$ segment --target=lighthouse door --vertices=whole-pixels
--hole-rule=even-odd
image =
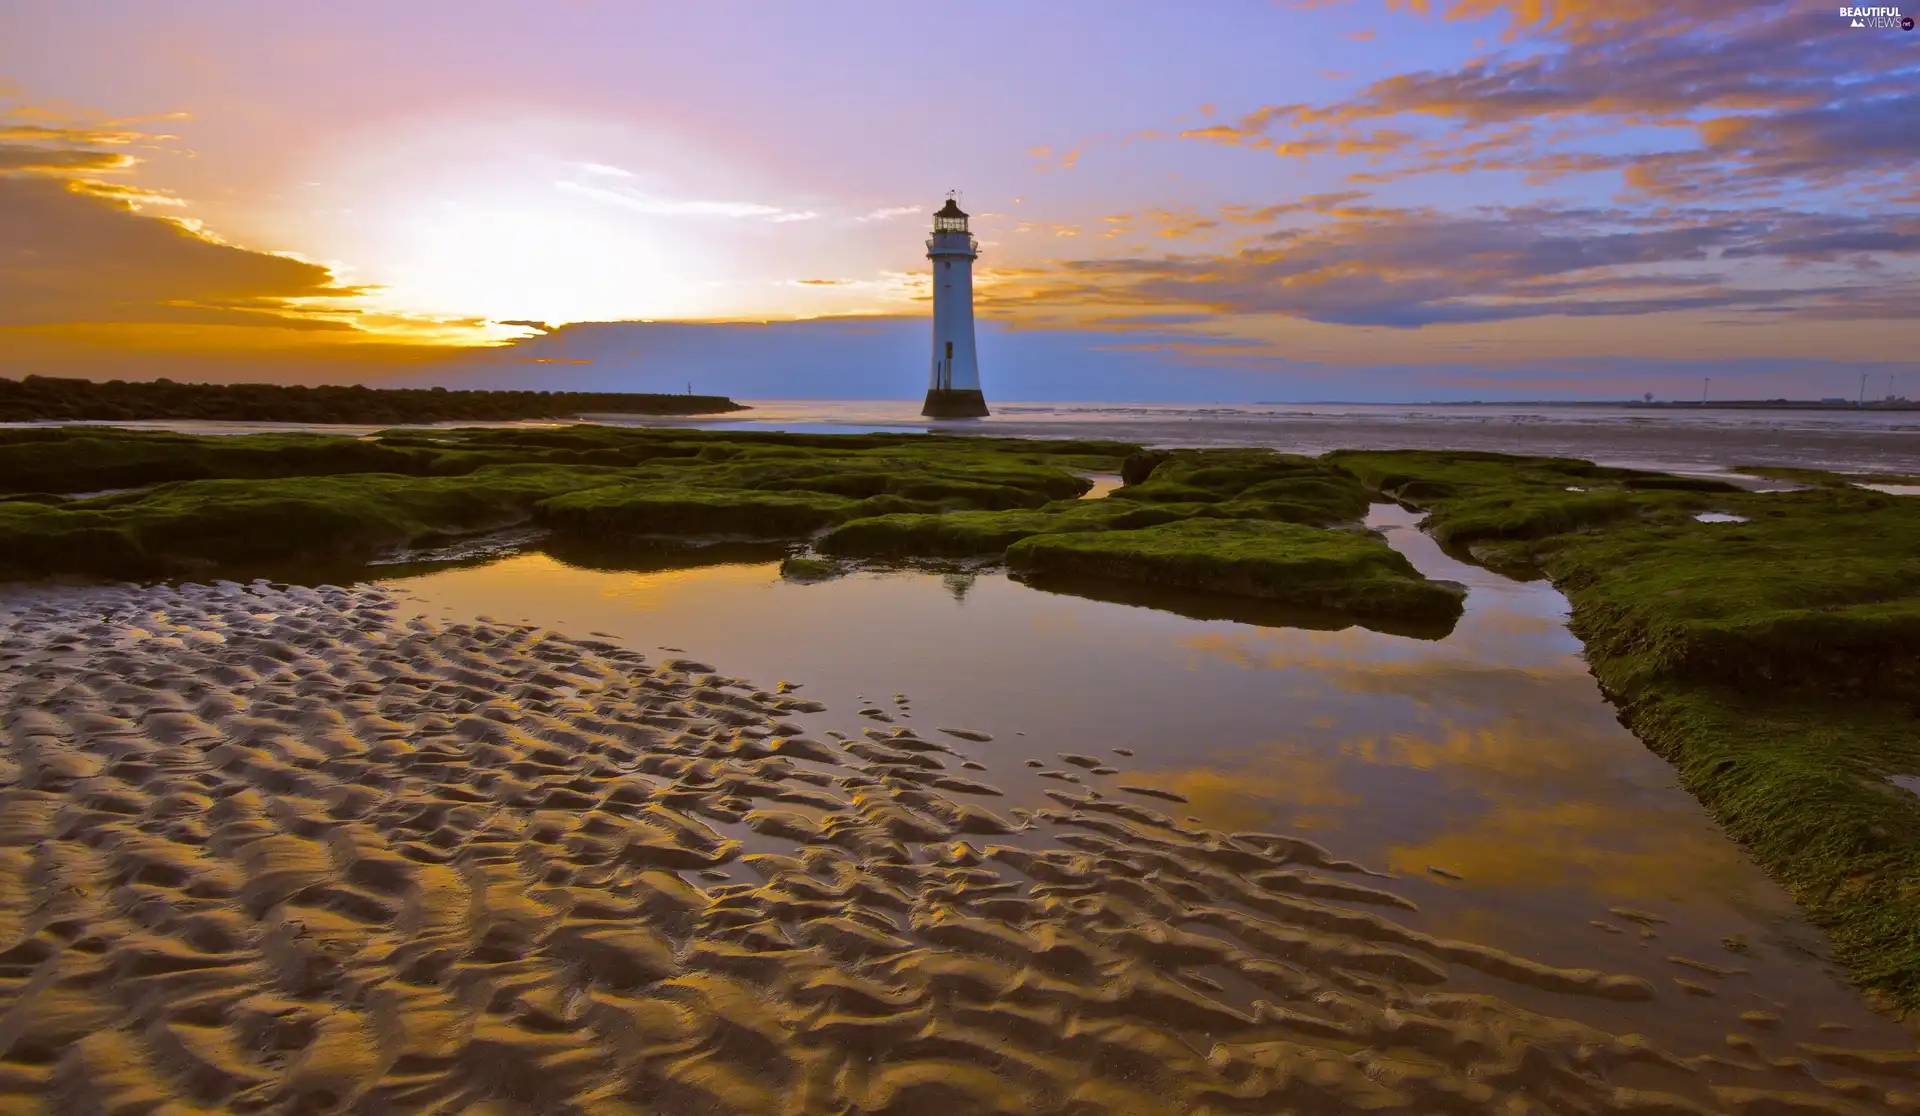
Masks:
[[[945,344],[945,363],[942,387],[951,391],[951,368],[953,352],[953,342],[948,340]]]

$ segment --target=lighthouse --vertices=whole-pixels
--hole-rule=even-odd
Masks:
[[[968,216],[950,195],[943,208],[934,213],[932,234],[927,242],[927,257],[932,262],[933,298],[932,348],[930,385],[921,414],[931,418],[971,418],[989,415],[979,381],[973,314],[972,264],[978,255],[978,244],[969,233]]]

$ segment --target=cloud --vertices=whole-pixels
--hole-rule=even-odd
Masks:
[[[121,148],[149,144],[162,138],[120,128],[0,122],[0,260],[0,327],[161,323],[177,325],[249,326],[302,331],[351,330],[350,312],[315,305],[358,295],[360,290],[338,284],[328,268],[286,255],[253,251],[226,243],[186,218],[145,216],[142,206],[179,200],[95,176],[131,172],[139,161]]]
[[[52,149],[21,144],[0,143],[0,175],[29,172],[49,175],[113,173],[130,169],[135,163],[132,157],[123,153],[72,149]]]
[[[808,286],[854,286],[856,281],[845,279],[817,279],[800,279],[792,281],[797,285]]]
[[[1902,316],[1897,291],[1920,296],[1920,218],[1861,214],[1837,215],[1789,209],[1678,209],[1650,216],[1628,208],[1585,208],[1544,205],[1485,207],[1467,213],[1362,205],[1356,192],[1339,192],[1266,207],[1234,206],[1230,219],[1281,225],[1242,251],[1064,260],[1017,275],[979,297],[987,309],[1016,313],[1029,305],[1094,307],[1112,323],[1134,314],[1200,312],[1218,316],[1290,318],[1325,324],[1403,329],[1548,317],[1634,317],[1705,310],[1794,315]],[[1797,281],[1751,275],[1741,269],[1750,260],[1820,268]]]
[[[876,209],[864,215],[854,218],[855,222],[868,222],[888,220],[898,217],[916,214],[923,212],[923,207],[908,205],[887,207]]]
[[[794,211],[761,203],[663,198],[623,187],[608,188],[560,179],[555,184],[558,188],[646,214],[663,216],[717,217],[735,219],[760,219],[778,223],[811,220],[820,216],[814,211]]]
[[[1037,146],[1028,149],[1027,153],[1036,160],[1036,170],[1060,169],[1071,169],[1076,165],[1082,153],[1082,149],[1058,150],[1049,146]]]
[[[53,145],[63,147],[118,146],[168,138],[120,128],[102,128],[74,126],[11,124],[0,122],[0,142],[21,142]]]
[[[106,125],[24,124],[0,115],[0,371],[106,371],[140,375],[140,367],[216,356],[257,362],[270,350],[308,368],[321,352],[354,362],[374,358],[411,364],[405,350],[473,339],[485,324],[369,313],[360,302],[368,289],[340,282],[329,268],[286,253],[264,252],[229,243],[184,214],[152,215],[146,209],[182,210],[183,200],[126,180],[140,165],[132,151],[159,146],[169,137],[137,131],[123,121]]]
[[[1900,35],[1851,33],[1827,8],[1815,12],[1788,0],[1737,6],[1694,0],[1458,0],[1441,8],[1446,19],[1504,18],[1512,48],[1449,68],[1394,74],[1327,104],[1271,104],[1245,113],[1234,122],[1181,132],[1184,138],[1313,157],[1365,154],[1401,157],[1389,169],[1354,171],[1354,181],[1380,183],[1427,172],[1517,172],[1536,185],[1574,174],[1612,174],[1632,193],[1669,200],[1777,197],[1840,188],[1882,191],[1913,190],[1912,168],[1920,163],[1920,68]],[[1422,0],[1401,0],[1396,6],[1425,14],[1432,6]],[[1609,139],[1638,128],[1632,142]]]
[[[359,291],[339,285],[326,267],[221,243],[172,220],[141,215],[123,200],[76,190],[68,183],[45,175],[0,175],[0,256],[9,262],[0,272],[0,325],[12,326],[66,322],[187,322],[306,329],[349,329],[347,322],[307,311],[299,300],[342,298]]]

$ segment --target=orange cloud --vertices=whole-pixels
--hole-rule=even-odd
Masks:
[[[45,119],[46,113],[18,110],[0,121],[0,260],[0,371],[88,370],[111,366],[118,375],[126,361],[186,359],[188,354],[222,353],[255,361],[263,351],[282,351],[293,364],[303,364],[303,352],[355,353],[351,360],[397,360],[396,350],[472,340],[485,324],[471,320],[410,318],[369,312],[359,303],[368,288],[341,283],[328,267],[293,257],[230,244],[185,215],[147,213],[148,208],[182,209],[182,200],[125,180],[141,163],[129,150],[158,145],[169,137],[115,124],[22,123],[20,118]]]
[[[1075,166],[1082,153],[1080,149],[1060,151],[1048,146],[1039,146],[1028,149],[1028,153],[1038,161],[1035,169],[1070,169]]]

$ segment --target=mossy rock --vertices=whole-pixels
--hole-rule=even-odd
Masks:
[[[1191,518],[1139,530],[1043,535],[1026,538],[1007,548],[1008,565],[1025,576],[1044,578],[1104,578],[1278,601],[1363,616],[1452,620],[1462,613],[1462,593],[1424,578],[1402,555],[1371,533],[1326,530],[1294,524],[1208,518]]]
[[[799,582],[817,582],[835,579],[843,576],[850,571],[846,564],[802,555],[792,555],[782,561],[779,572],[784,579]]]
[[[1351,475],[1314,458],[1259,449],[1174,450],[1131,457],[1127,484],[1111,492],[1107,498],[1145,503],[1212,503],[1222,505],[1222,515],[1323,525],[1356,522],[1364,518],[1373,497],[1367,488]]]
[[[535,521],[558,532],[586,537],[721,535],[761,538],[796,538],[858,515],[868,501],[815,492],[769,492],[683,487],[658,487],[630,484],[592,488],[544,500],[534,508]]]
[[[172,482],[137,491],[47,505],[18,502],[0,503],[0,577],[35,577],[62,574],[132,577],[204,571],[248,562],[366,558],[419,537],[479,532],[525,520],[534,502],[567,490],[600,482],[601,477],[548,468],[515,475],[482,473],[462,478],[427,478],[374,474],[266,480],[220,479]]]
[[[1920,476],[1905,474],[1859,473],[1843,473],[1799,467],[1756,465],[1737,465],[1732,467],[1733,472],[1816,487],[1847,488],[1867,484],[1920,485]]]
[[[914,459],[892,454],[865,456],[815,454],[796,457],[748,457],[702,472],[698,483],[715,487],[792,492],[817,492],[859,499],[887,495],[963,508],[995,510],[1036,506],[1085,492],[1088,483],[1079,475],[1049,466],[1035,466],[989,458],[957,461]]]
[[[1909,1012],[1920,1004],[1920,797],[1888,782],[1893,775],[1920,775],[1920,737],[1912,731],[1920,700],[1920,521],[1911,500],[1848,487],[1817,471],[1742,468],[1818,486],[1800,492],[1750,493],[1714,482],[1667,487],[1638,473],[1574,461],[1481,454],[1401,452],[1328,455],[1368,483],[1429,511],[1428,528],[1455,541],[1477,538],[1471,554],[1534,564],[1566,593],[1593,672],[1635,733],[1678,768],[1683,783],[1832,937],[1836,955],[1880,1004]],[[1699,522],[1702,509],[1734,513],[1745,522]]]
[[[1758,493],[1715,503],[1746,518],[1743,523],[1702,523],[1683,513],[1656,516],[1589,538],[1556,541],[1541,561],[1577,605],[1577,626],[1595,655],[1616,660],[1614,683],[1629,692],[1645,679],[1673,677],[1725,684],[1755,695],[1797,691],[1843,698],[1878,697],[1920,702],[1920,518],[1902,498],[1860,490],[1818,489],[1787,493]]]
[[[333,568],[432,535],[470,533],[537,519],[581,546],[603,539],[631,552],[638,536],[690,541],[719,536],[796,539],[849,519],[966,510],[1031,510],[1084,493],[1089,483],[1076,470],[1114,468],[1137,447],[1122,443],[885,435],[799,435],[578,425],[568,427],[389,430],[370,438],[312,434],[203,436],[86,426],[0,430],[0,489],[26,498],[0,500],[0,577],[33,577],[59,573],[138,577],[248,565],[323,561]],[[121,487],[137,490],[81,500],[67,494]]]
[[[1147,527],[1213,511],[1208,505],[1141,505],[1123,502],[1073,500],[1057,502],[1039,509],[1006,511],[965,511],[934,515],[895,515],[851,520],[822,535],[816,546],[827,554],[879,558],[997,556],[1018,540],[1039,534]]]
[[[77,493],[179,480],[231,477],[268,478],[356,473],[425,473],[430,456],[420,452],[345,436],[306,433],[205,436],[81,426],[0,433],[15,436],[0,439],[0,491]]]

